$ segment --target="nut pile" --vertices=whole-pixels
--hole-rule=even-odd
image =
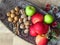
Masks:
[[[12,30],[16,33],[19,34],[19,30],[17,30],[16,32],[16,28],[22,29],[20,30],[23,30],[24,33],[28,33],[29,31],[28,32],[29,28],[30,23],[31,25],[30,18],[31,17],[26,16],[24,9],[20,9],[19,7],[16,7],[9,12],[7,12],[8,21],[12,23],[14,24],[12,25],[17,25],[18,22],[19,27],[13,26],[13,28],[15,28],[15,29]]]
[[[17,24],[13,24],[13,32],[17,35],[21,34],[20,33],[18,28],[19,26],[18,22]]]
[[[21,14],[19,20],[20,25],[20,29],[22,29],[25,34],[26,32],[26,35],[29,31],[28,32],[29,28],[30,23],[31,25],[30,17],[26,16],[25,11],[24,13],[24,9],[21,9],[20,12]]]
[[[15,7],[15,9],[13,9],[9,12],[7,12],[8,21],[12,23],[16,23],[19,19],[20,14],[19,11],[20,10],[19,7]]]

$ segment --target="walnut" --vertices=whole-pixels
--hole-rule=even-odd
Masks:
[[[18,16],[15,16],[14,19],[16,21],[18,21]]]
[[[15,14],[11,13],[11,18],[14,18],[15,16]]]
[[[15,12],[16,15],[19,15],[19,12]]]
[[[25,27],[24,23],[23,25],[22,23],[20,26],[20,29],[24,29]]]
[[[19,11],[19,7],[15,7],[15,11],[19,12],[17,11]]]
[[[19,18],[19,23],[22,23],[23,21],[23,19],[21,18]]]
[[[11,22],[14,20],[10,17],[8,17],[8,21]]]
[[[24,32],[26,34],[30,31],[27,29],[25,29]]]
[[[28,21],[24,22],[24,25],[30,25],[30,23],[31,22]]]
[[[15,13],[15,10],[13,9],[12,8],[11,13]]]

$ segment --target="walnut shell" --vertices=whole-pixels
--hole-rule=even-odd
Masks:
[[[15,7],[15,11],[19,12],[17,11],[19,11],[19,7]]]
[[[31,22],[28,21],[24,22],[24,25],[30,25],[30,23]]]
[[[31,18],[32,17],[28,16],[28,20],[31,20]]]
[[[21,18],[27,18],[26,15],[21,15]]]
[[[28,19],[26,18],[24,18],[23,20],[24,24]]]
[[[15,12],[16,15],[19,15],[19,12]]]
[[[25,15],[25,13],[24,9],[21,9],[19,12],[23,15]]]
[[[20,27],[20,29],[25,29],[25,25],[23,24],[21,24]]]
[[[15,16],[15,14],[11,13],[11,18],[14,18]]]
[[[25,25],[25,28],[28,29],[30,27],[27,25]]]
[[[25,29],[24,32],[26,34],[30,31],[27,29]]]
[[[15,13],[15,10],[13,9],[12,8],[11,13]]]
[[[23,19],[21,18],[19,18],[19,23],[22,23],[23,21]]]
[[[8,17],[8,21],[11,22],[14,20],[10,17]]]
[[[14,19],[16,21],[18,21],[19,17],[18,19],[18,16],[15,16]]]
[[[13,20],[13,23],[16,23],[18,21]]]

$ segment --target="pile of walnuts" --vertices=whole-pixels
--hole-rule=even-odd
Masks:
[[[19,29],[23,30],[24,33],[28,33],[29,29],[29,26],[31,23],[30,19],[31,17],[26,16],[25,11],[24,9],[20,9],[19,7],[15,7],[15,8],[8,12],[7,13],[8,20],[9,22],[15,24],[16,26],[18,22],[19,27],[15,26],[13,27],[17,28],[21,28]],[[19,34],[18,30],[19,31],[18,29],[14,29],[15,33],[18,32]]]

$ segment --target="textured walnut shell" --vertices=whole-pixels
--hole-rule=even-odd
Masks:
[[[24,33],[25,30],[22,30],[21,33],[22,36],[26,37],[30,34],[27,33]]]
[[[24,9],[21,9],[19,12],[23,15],[25,15],[25,13]]]
[[[8,17],[8,21],[11,22],[14,20],[10,17]]]
[[[30,23],[31,22],[28,21],[24,22],[24,25],[30,25]]]
[[[16,15],[19,15],[19,12],[15,12]]]
[[[28,29],[30,27],[27,25],[25,25],[25,28]]]
[[[15,13],[15,10],[13,9],[12,8],[11,13]]]
[[[21,18],[26,18],[26,16],[25,15],[21,15]]]
[[[19,23],[22,23],[23,21],[23,19],[21,18],[19,18]]]
[[[28,20],[31,20],[31,18],[32,17],[28,16]]]
[[[16,6],[15,9],[15,11],[19,11],[19,7]]]
[[[18,22],[14,20],[13,21],[14,24]]]
[[[15,16],[14,19],[16,21],[18,21],[18,16]]]
[[[25,25],[23,24],[21,24],[20,27],[20,29],[25,29]]]
[[[14,18],[15,16],[15,14],[11,13],[11,18]]]
[[[30,31],[27,29],[25,29],[24,32],[26,34]]]
[[[26,18],[24,18],[23,20],[24,24],[28,19]]]

